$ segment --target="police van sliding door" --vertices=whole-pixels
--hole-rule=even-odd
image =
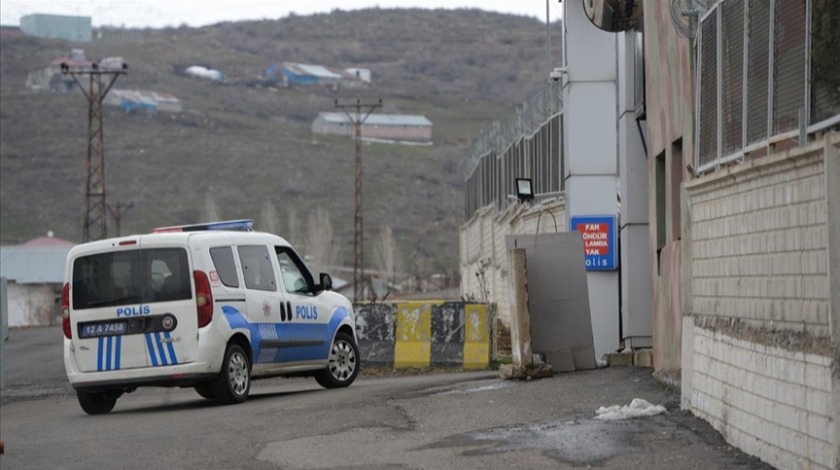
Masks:
[[[333,334],[328,327],[331,314],[329,306],[315,294],[315,284],[311,274],[297,254],[290,247],[275,246],[276,260],[280,274],[280,282],[285,296],[287,313],[284,330],[288,333],[288,341],[281,354],[283,362],[307,362],[327,360]]]
[[[247,325],[250,332],[254,366],[258,371],[266,365],[280,362],[282,347],[288,339],[283,326],[287,316],[282,294],[277,286],[277,278],[272,261],[273,256],[266,245],[239,245],[237,249],[246,290]]]

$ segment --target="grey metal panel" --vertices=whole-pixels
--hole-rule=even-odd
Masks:
[[[533,351],[545,355],[546,361],[559,371],[569,371],[596,368],[595,355],[586,271],[584,266],[583,243],[579,232],[565,232],[534,235],[511,235],[506,237],[506,246],[509,251],[515,248],[525,248],[528,284],[528,305],[531,316],[531,332]]]

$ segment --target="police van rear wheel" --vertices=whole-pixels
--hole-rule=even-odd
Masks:
[[[113,393],[93,393],[77,391],[77,397],[81,407],[85,412],[91,415],[105,414],[110,412],[114,408],[118,395]]]
[[[236,344],[229,344],[226,351],[222,369],[220,374],[213,384],[212,389],[214,396],[219,403],[228,404],[241,403],[247,398],[250,388],[250,364],[247,356],[242,348]]]
[[[359,370],[359,355],[358,348],[352,336],[342,332],[336,334],[335,340],[330,350],[328,365],[326,369],[319,371],[315,374],[316,381],[322,386],[326,388],[334,388],[347,387],[354,381],[358,374]]]

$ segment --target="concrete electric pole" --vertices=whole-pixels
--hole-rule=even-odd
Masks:
[[[355,143],[355,214],[354,237],[354,301],[362,300],[364,293],[364,252],[362,183],[363,179],[361,133],[362,125],[374,110],[382,106],[381,98],[377,103],[362,103],[358,98],[354,104],[340,104],[337,99],[334,106],[343,110],[354,127]],[[354,110],[356,114],[351,114],[350,110]],[[361,115],[364,108],[365,114]]]
[[[127,64],[123,63],[121,69],[111,69],[103,70],[95,63],[88,69],[72,69],[65,63],[61,63],[61,70],[64,75],[70,75],[88,100],[88,146],[86,167],[87,171],[85,201],[85,210],[83,230],[83,242],[103,239],[107,237],[106,193],[104,163],[103,110],[103,100],[119,76],[127,73]],[[87,90],[81,83],[78,78],[81,74],[89,77],[89,82]],[[109,78],[107,86],[103,89],[103,75]]]
[[[110,205],[106,205],[108,211],[114,219],[116,226],[116,235],[117,237],[121,236],[121,221],[125,211],[132,208],[134,205],[133,200],[127,203],[117,202],[114,210]]]

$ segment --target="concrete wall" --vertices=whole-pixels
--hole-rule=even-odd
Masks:
[[[8,323],[10,327],[46,326],[58,323],[58,313],[57,301],[60,294],[60,285],[42,284],[19,284],[9,279],[8,284]]]
[[[646,123],[649,229],[650,283],[652,291],[651,307],[653,319],[653,337],[654,367],[658,376],[668,379],[678,379],[681,360],[683,306],[681,226],[679,218],[681,203],[679,188],[681,183],[687,176],[685,165],[694,161],[692,58],[690,41],[677,35],[672,23],[668,2],[645,0],[644,43],[646,91]]]
[[[467,299],[495,304],[497,309],[496,318],[509,328],[511,317],[511,289],[509,273],[509,260],[505,240],[506,235],[566,232],[565,202],[562,198],[551,202],[534,206],[512,205],[501,213],[492,205],[477,211],[473,217],[462,226],[459,232],[460,244],[460,252],[461,296]]]
[[[839,223],[836,191],[830,200],[828,188],[840,186],[840,171],[825,169],[839,166],[836,147],[840,147],[840,135],[827,140],[730,167],[684,184],[687,231],[682,244],[688,261],[686,299],[687,311],[683,321],[682,406],[710,422],[732,444],[780,468],[838,468],[838,377],[838,340],[832,341],[832,319],[840,314],[840,304],[830,288],[840,273],[829,271],[829,259],[838,259],[840,244],[829,245],[830,231],[836,240]]]
[[[359,346],[362,364],[399,368],[439,366],[451,367],[455,366],[467,369],[481,369],[489,366],[491,350],[491,336],[492,312],[488,304],[474,304],[458,302],[423,302],[359,303],[354,305]]]

